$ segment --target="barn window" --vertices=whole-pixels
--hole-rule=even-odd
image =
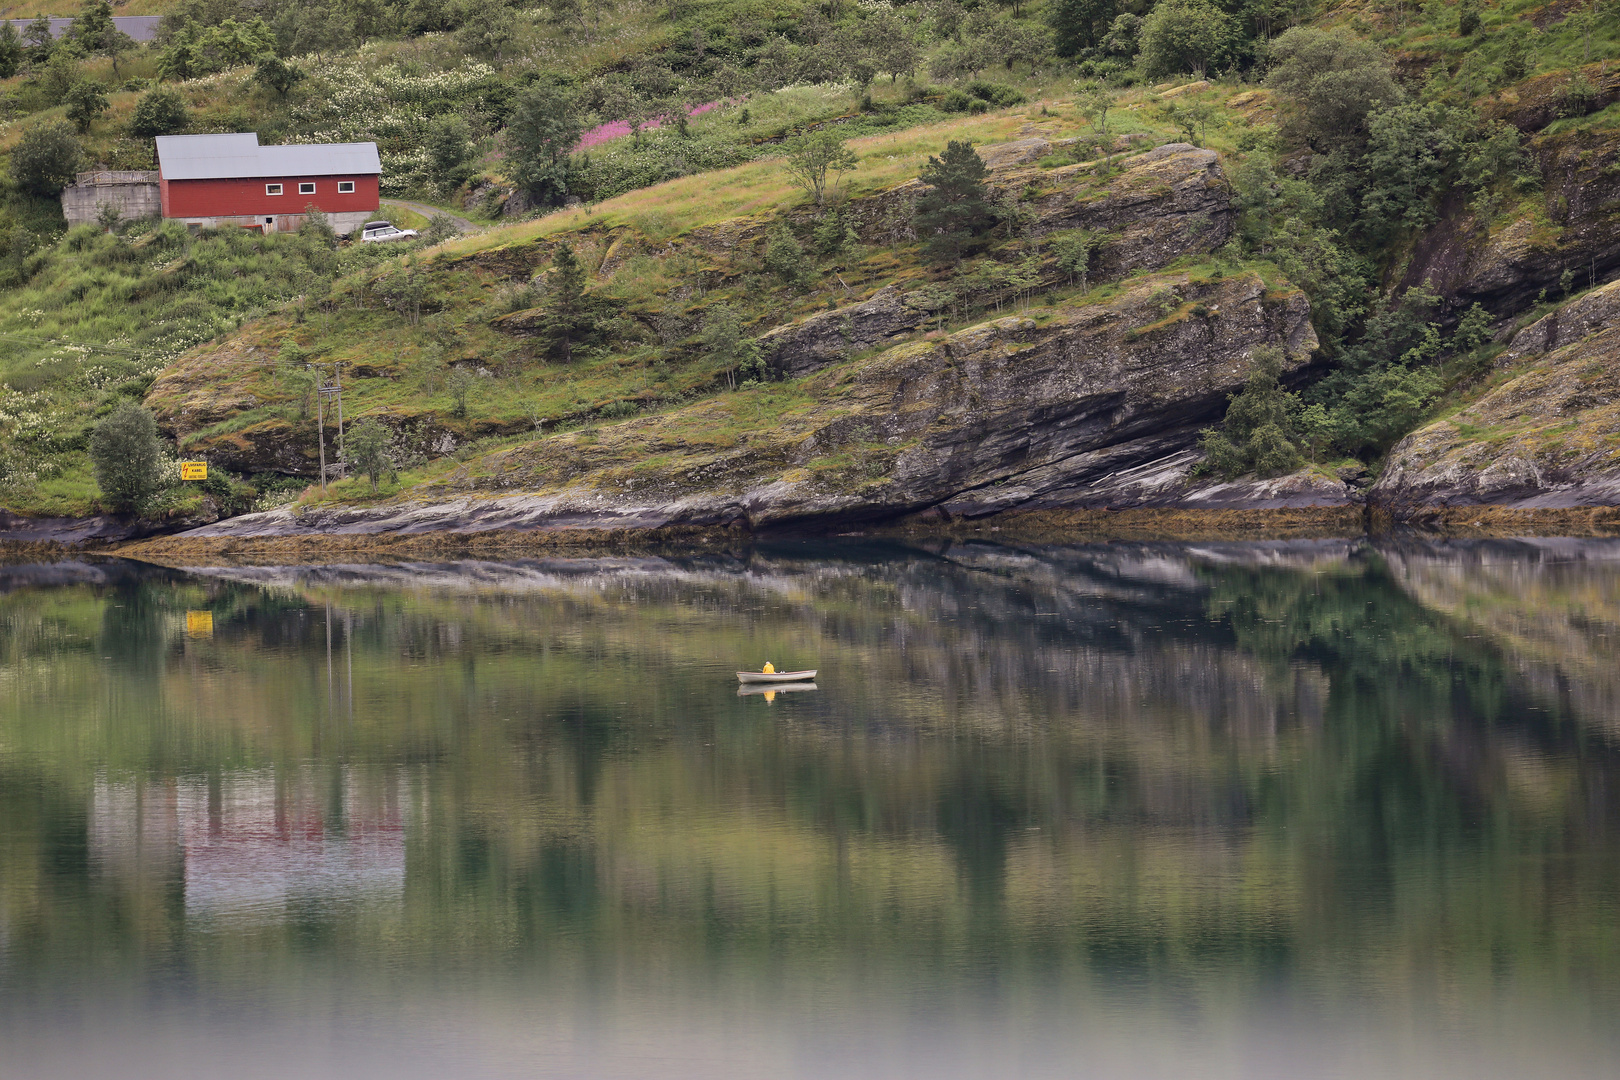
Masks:
[[[338,183],[338,191],[340,194],[349,193],[354,193],[355,189],[355,183],[351,181]]]
[[[278,183],[276,184],[268,184],[265,186],[266,196],[279,196],[283,194],[283,185]]]
[[[301,182],[299,185],[299,194],[314,194],[316,191],[316,184],[312,182]]]

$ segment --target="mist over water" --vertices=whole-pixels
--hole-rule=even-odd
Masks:
[[[1245,545],[929,546],[786,544],[658,557],[169,570],[113,560],[0,566],[0,1077],[608,1077],[1614,1077],[1620,1062],[1620,543],[1510,540],[1451,544],[1324,541]],[[736,670],[818,668],[815,691],[739,695]]]

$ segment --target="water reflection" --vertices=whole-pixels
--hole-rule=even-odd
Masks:
[[[128,1022],[122,1046],[181,1070],[242,1039],[307,1073],[515,1075],[945,1075],[1199,1072],[1211,1075],[1612,1075],[1620,1055],[1608,1018],[1620,1000],[1620,725],[1611,641],[1620,634],[1620,544],[1540,541],[1482,543],[881,547],[786,545],[673,557],[164,570],[111,561],[0,568],[0,1024],[36,1075],[73,1075]],[[820,672],[814,693],[736,686],[734,672],[764,659]],[[352,1039],[309,1042],[341,1001]]]

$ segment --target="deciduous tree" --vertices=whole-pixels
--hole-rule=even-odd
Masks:
[[[80,80],[69,89],[65,101],[67,106],[66,115],[74,124],[80,134],[86,134],[96,119],[109,108],[109,102],[105,90],[100,83],[88,80]]]
[[[372,494],[377,493],[380,479],[386,475],[392,479],[395,475],[395,466],[390,450],[390,433],[383,424],[374,419],[367,419],[354,424],[345,435],[344,453],[352,467],[369,478]]]
[[[117,510],[135,510],[161,486],[160,466],[162,449],[153,415],[145,407],[126,401],[94,426],[90,440],[89,449],[95,480],[110,507]]]
[[[858,158],[832,130],[823,129],[799,136],[788,143],[785,165],[786,170],[796,183],[812,196],[817,205],[823,204],[828,188],[829,174],[855,170]]]
[[[169,87],[160,86],[147,91],[137,102],[130,124],[130,134],[138,138],[147,138],[175,134],[183,131],[189,126],[189,116],[182,97],[179,92]]]
[[[505,134],[508,177],[525,190],[538,205],[559,205],[568,194],[570,176],[569,159],[583,132],[583,124],[573,97],[560,87],[536,86],[519,96],[513,107]]]
[[[1142,65],[1150,76],[1157,77],[1191,72],[1201,79],[1210,66],[1227,57],[1236,29],[1233,18],[1207,0],[1161,0],[1143,20],[1140,29],[1140,54]]]
[[[82,158],[82,149],[71,125],[64,121],[54,121],[36,125],[25,130],[11,153],[10,168],[13,180],[21,187],[37,195],[54,196],[73,180]]]

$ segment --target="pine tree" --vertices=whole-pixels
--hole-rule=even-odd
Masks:
[[[548,305],[543,325],[543,333],[552,351],[565,362],[571,362],[575,345],[585,343],[595,331],[597,323],[594,300],[586,294],[586,271],[567,243],[561,244],[554,258],[552,270],[547,276]]]
[[[985,181],[989,171],[969,142],[952,140],[939,158],[930,157],[919,177],[930,188],[917,202],[914,222],[919,236],[923,238],[929,254],[936,258],[958,259],[973,247],[976,239],[989,231],[997,221]]]

